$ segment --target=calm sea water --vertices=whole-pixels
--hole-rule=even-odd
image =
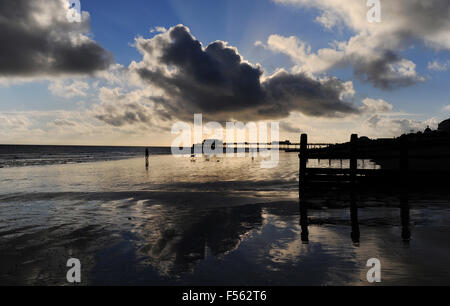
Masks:
[[[10,156],[46,160],[41,162],[9,164],[0,170],[0,284],[23,284],[66,285],[67,259],[74,256],[82,262],[82,284],[151,284],[318,285],[366,285],[367,260],[374,257],[382,260],[382,284],[450,284],[450,266],[447,262],[450,249],[450,202],[445,195],[414,194],[409,197],[408,218],[403,218],[398,195],[388,191],[384,194],[358,196],[358,219],[361,235],[359,243],[353,242],[348,194],[332,190],[311,200],[311,207],[308,211],[309,227],[309,243],[302,242],[298,198],[298,158],[296,154],[281,153],[278,168],[262,170],[259,159],[243,158],[179,158],[152,150],[149,168],[146,170],[141,148],[119,149],[114,155],[109,148],[63,148],[63,152],[53,149],[37,152],[27,147],[31,151],[6,153]],[[402,240],[402,230],[406,226],[411,230],[411,239],[408,243]],[[329,167],[328,162],[313,161],[311,166]],[[360,162],[360,167],[375,167],[370,161]],[[2,149],[2,159],[11,161]],[[340,167],[340,162],[333,162],[331,167]],[[94,161],[84,160],[86,154]],[[58,160],[75,161],[63,163]]]
[[[120,147],[114,146],[110,147],[100,146],[46,146],[24,145],[0,145],[0,168],[7,167],[14,167],[36,165],[44,165],[76,163],[99,161],[125,159],[144,155],[145,151],[145,147]],[[170,154],[171,150],[167,147],[149,147],[150,154]]]

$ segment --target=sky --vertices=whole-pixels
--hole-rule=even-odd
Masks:
[[[365,0],[173,0],[166,1],[142,0],[120,1],[82,0],[70,9],[73,0],[2,0],[0,7],[0,144],[142,145],[170,145],[177,135],[170,132],[175,122],[193,122],[195,114],[202,114],[204,121],[280,122],[281,139],[297,140],[300,133],[308,133],[311,140],[319,142],[346,142],[352,133],[374,138],[399,136],[403,133],[437,127],[439,122],[450,117],[450,0],[379,0],[380,18],[377,22],[368,18],[367,13],[379,6],[368,6]]]

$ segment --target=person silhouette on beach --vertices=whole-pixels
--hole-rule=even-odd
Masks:
[[[149,164],[149,151],[147,147],[145,150],[145,156],[146,168],[148,168]]]

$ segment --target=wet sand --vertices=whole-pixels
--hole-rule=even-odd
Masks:
[[[380,258],[382,267],[382,285],[450,285],[450,265],[447,261],[450,250],[450,202],[445,194],[409,194],[407,216],[400,197],[394,192],[374,195],[366,194],[357,196],[358,212],[359,244],[352,239],[352,222],[349,196],[344,193],[334,192],[310,198],[307,212],[309,243],[302,242],[296,173],[298,158],[287,154],[282,156],[278,169],[262,170],[248,159],[216,162],[175,160],[170,156],[153,157],[150,162],[150,170],[146,172],[141,159],[88,163],[81,165],[61,165],[0,169],[2,180],[0,191],[0,285],[66,285],[67,259],[73,257],[80,259],[82,266],[82,285],[361,285],[371,285],[366,281],[367,260],[373,257]],[[402,237],[406,226],[412,237],[407,241]]]

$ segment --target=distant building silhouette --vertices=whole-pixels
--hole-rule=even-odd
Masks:
[[[439,132],[443,132],[450,133],[450,119],[448,119],[446,120],[441,122],[438,126],[438,130]]]

